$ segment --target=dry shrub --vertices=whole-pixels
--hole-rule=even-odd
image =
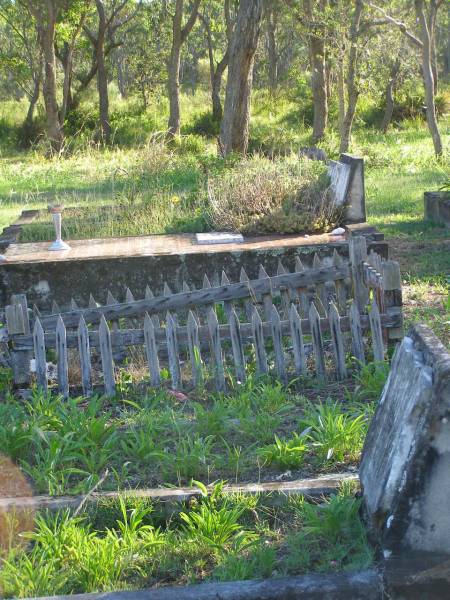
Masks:
[[[210,221],[215,229],[237,231],[250,234],[269,233],[310,233],[327,231],[338,223],[341,213],[332,201],[326,169],[323,165],[305,158],[301,160],[294,156],[284,159],[271,160],[260,157],[255,157],[238,162],[233,169],[208,182],[209,212]]]

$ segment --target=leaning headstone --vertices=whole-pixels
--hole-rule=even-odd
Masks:
[[[329,161],[328,169],[328,173],[330,177],[330,185],[335,201],[338,206],[345,206],[344,222],[347,224],[364,223],[366,221],[365,200],[364,163],[363,158],[355,157],[348,154],[341,154],[339,161]]]
[[[360,469],[360,478],[363,491],[365,517],[370,533],[381,546],[385,557],[417,551],[450,554],[450,354],[427,326],[419,325],[413,327],[397,348],[392,363],[391,370],[365,442]]]
[[[343,205],[346,200],[350,177],[351,169],[349,165],[336,161],[330,160],[328,168],[328,174],[330,178],[330,186],[332,191],[334,202],[339,206]]]

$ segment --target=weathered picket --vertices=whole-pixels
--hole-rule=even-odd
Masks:
[[[289,273],[281,262],[272,278],[261,265],[258,279],[250,280],[242,268],[239,283],[231,283],[224,272],[219,285],[213,287],[205,274],[202,290],[191,290],[185,281],[182,292],[174,295],[166,283],[162,296],[155,296],[147,285],[144,300],[136,300],[128,287],[125,292],[125,302],[121,304],[108,292],[105,306],[100,306],[91,294],[87,308],[83,309],[73,300],[69,311],[45,316],[33,309],[32,335],[25,295],[16,296],[6,311],[8,330],[13,355],[24,368],[24,356],[34,356],[37,386],[48,387],[46,349],[56,349],[58,389],[63,396],[69,396],[69,348],[76,349],[70,359],[75,360],[77,349],[80,371],[80,381],[70,383],[80,386],[86,396],[93,392],[93,379],[103,380],[104,392],[109,395],[115,394],[115,379],[120,360],[130,346],[140,347],[147,361],[150,384],[155,387],[163,384],[162,369],[167,369],[172,389],[180,390],[190,386],[210,385],[218,390],[225,391],[229,372],[240,382],[245,382],[250,361],[254,359],[257,373],[272,373],[285,383],[292,377],[305,376],[314,372],[316,376],[343,379],[347,376],[346,353],[351,352],[362,364],[367,358],[363,332],[371,332],[371,354],[375,360],[384,360],[387,331],[401,330],[402,320],[398,288],[399,266],[391,261],[383,261],[373,253],[367,256],[364,238],[357,238],[350,245],[351,264],[345,264],[335,253],[331,266],[323,266],[319,258],[315,257],[313,268],[305,268],[297,258],[294,273]],[[384,272],[387,276],[389,295],[384,294]],[[97,349],[101,365],[91,355]]]

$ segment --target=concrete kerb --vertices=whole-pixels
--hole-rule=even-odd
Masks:
[[[295,600],[299,599],[318,600],[378,600],[382,598],[383,583],[379,573],[375,570],[323,575],[310,575],[269,579],[265,580],[252,580],[229,582],[207,583],[183,586],[172,586],[145,590],[84,594],[53,597],[59,600]],[[40,600],[50,600],[48,597]]]

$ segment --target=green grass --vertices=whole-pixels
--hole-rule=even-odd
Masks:
[[[186,485],[194,478],[209,482],[219,479],[239,481],[254,481],[256,476],[271,479],[284,470],[291,469],[293,478],[356,464],[362,445],[362,432],[366,429],[371,411],[365,401],[339,405],[323,403],[323,410],[330,410],[323,428],[321,407],[316,414],[303,396],[276,383],[250,381],[230,396],[193,392],[191,398],[177,400],[170,394],[163,391],[144,394],[132,386],[112,400],[104,398],[61,400],[60,396],[35,392],[27,402],[21,403],[8,395],[0,407],[0,446],[4,454],[15,462],[29,477],[36,492],[53,495],[85,493],[98,484],[103,489],[135,487],[153,487],[163,484]],[[312,432],[304,434],[306,418]],[[275,439],[276,446],[268,445]]]
[[[209,580],[227,581],[316,572],[330,572],[369,567],[374,559],[358,514],[360,501],[345,493],[333,496],[319,505],[310,505],[300,496],[275,508],[264,496],[222,495],[222,483],[218,483],[210,495],[183,507],[180,511],[164,517],[160,506],[145,501],[125,499],[96,504],[76,517],[67,511],[54,514],[42,513],[36,517],[34,531],[21,534],[22,543],[16,537],[0,557],[0,587],[3,597],[26,597],[61,594],[114,591],[150,587],[159,584],[187,583]]]

